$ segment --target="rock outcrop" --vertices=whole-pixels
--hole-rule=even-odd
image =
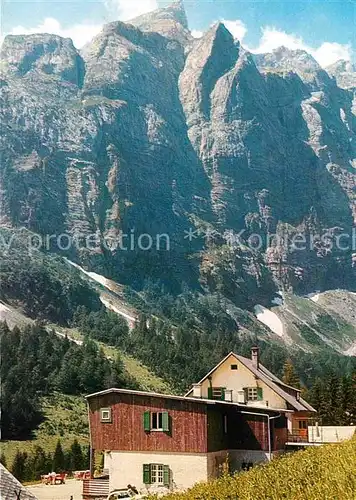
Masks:
[[[1,222],[7,227],[26,227],[41,234],[65,234],[82,242],[91,239],[91,244],[74,245],[63,253],[116,279],[140,287],[146,278],[163,281],[176,291],[186,284],[224,292],[238,304],[248,307],[273,297],[277,284],[298,291],[353,285],[352,248],[339,249],[336,243],[341,234],[349,234],[356,222],[356,116],[353,86],[342,83],[351,69],[341,64],[324,71],[308,53],[281,48],[271,54],[251,56],[220,22],[213,26],[198,40],[192,40],[181,2],[125,23],[111,22],[79,54],[70,40],[53,35],[7,36],[1,49]],[[307,234],[308,249],[291,248],[290,240],[300,233]],[[140,248],[138,237],[143,234],[153,239],[150,250]],[[156,236],[168,235],[170,249],[157,247]],[[230,233],[242,235],[231,244]],[[57,250],[54,237],[50,250]]]

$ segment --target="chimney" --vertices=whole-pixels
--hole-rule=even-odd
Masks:
[[[251,359],[253,364],[256,369],[259,369],[259,347],[256,346],[251,348]]]
[[[193,397],[197,398],[201,398],[202,396],[202,389],[201,384],[193,384]]]

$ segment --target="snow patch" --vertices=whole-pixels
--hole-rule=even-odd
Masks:
[[[277,314],[271,311],[263,306],[258,304],[254,307],[254,311],[257,319],[262,323],[268,327],[277,335],[281,337],[285,336],[284,326]]]
[[[308,298],[314,302],[318,302],[320,297],[320,292],[315,292],[317,293],[312,293],[307,295],[307,299]]]
[[[66,258],[64,259],[71,265],[76,268],[89,277],[100,284],[104,286],[109,288],[109,286],[110,280],[109,280],[105,277],[94,272],[89,272],[82,268],[82,267]]]
[[[129,326],[131,322],[131,324],[135,325],[136,321],[136,317],[131,316],[118,307],[113,304],[108,300],[101,296],[100,295],[100,300],[105,307],[110,310],[124,317],[129,322]]]
[[[77,264],[66,258],[65,259],[68,263],[86,275],[93,280],[102,285],[108,290],[112,292],[117,293],[115,289],[119,286],[111,280],[99,274],[92,272],[87,271]],[[130,331],[134,328],[136,324],[137,318],[127,313],[125,308],[121,308],[114,304],[109,300],[102,295],[100,295],[99,298],[102,304],[108,309],[123,317],[127,321]]]
[[[5,305],[6,304],[0,303],[0,321],[2,321],[6,319],[6,314],[7,312],[11,312],[10,308]]]
[[[343,355],[344,353],[347,356],[352,356],[350,357],[356,356],[356,342],[354,342],[354,343],[348,350],[344,351]]]

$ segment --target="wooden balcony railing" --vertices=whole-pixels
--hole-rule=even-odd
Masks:
[[[306,432],[294,431],[296,432],[288,432],[288,442],[299,443],[297,442],[304,443],[308,442],[308,433]]]

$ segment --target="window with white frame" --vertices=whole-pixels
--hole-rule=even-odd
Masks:
[[[151,415],[151,430],[163,430],[163,412],[152,412]]]
[[[111,408],[101,408],[100,411],[100,416],[101,422],[103,422],[110,423],[112,419],[111,418]]]
[[[224,392],[224,388],[220,387],[213,387],[212,389],[212,393],[213,399],[223,399]]]
[[[147,485],[163,485],[169,487],[171,483],[171,473],[169,465],[159,464],[151,463],[153,464],[143,464],[143,483]]]
[[[256,387],[250,387],[248,388],[247,389],[247,399],[250,401],[256,401],[259,399],[258,396],[258,388]]]
[[[160,485],[164,484],[163,464],[151,464],[151,484],[160,484]]]
[[[143,423],[145,432],[156,431],[170,432],[170,417],[167,411],[156,412],[152,412],[148,410],[143,413]]]

